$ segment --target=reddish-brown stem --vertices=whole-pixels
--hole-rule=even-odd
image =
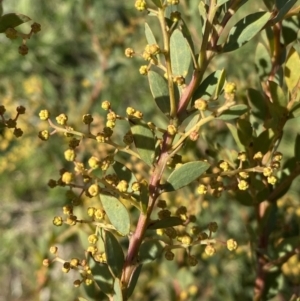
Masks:
[[[168,151],[174,138],[166,133],[165,132],[163,144],[161,149],[161,153],[158,159],[149,183],[149,197],[147,209],[146,214],[141,214],[138,221],[136,229],[132,236],[130,240],[128,251],[125,261],[123,269],[123,273],[121,279],[123,285],[126,291],[132,275],[135,269],[137,262],[137,257],[139,249],[144,237],[155,203],[160,193],[159,188],[160,181],[166,165],[167,161],[169,157]],[[126,292],[123,293],[126,294]]]
[[[286,262],[293,256],[300,253],[300,245],[291,251],[286,253],[285,255],[278,258],[274,260],[267,263],[263,268],[267,272],[275,266],[279,266]]]
[[[265,264],[266,266],[267,261],[264,255],[264,251],[267,247],[268,245],[268,234],[266,230],[267,229],[260,229],[260,234],[256,252],[257,264],[257,269],[255,282],[254,293],[254,300],[256,301],[261,300],[262,297],[265,289],[265,282],[266,272],[264,269]],[[256,213],[257,217],[258,224],[261,228],[263,219],[266,213],[267,209],[269,205],[267,201],[260,203],[257,207]]]
[[[208,61],[206,61],[206,65],[205,66],[201,66],[201,69],[199,70],[194,70],[192,78],[189,84],[185,89],[183,93],[179,102],[177,113],[177,116],[180,117],[185,111],[189,103],[191,97],[201,81],[205,71],[208,64]]]

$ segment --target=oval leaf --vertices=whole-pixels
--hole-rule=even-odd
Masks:
[[[240,151],[245,151],[245,146],[241,143],[238,135],[238,131],[236,125],[231,124],[233,123],[226,122],[226,124],[231,133],[232,136]]]
[[[227,110],[223,111],[220,116],[216,117],[219,119],[224,120],[228,120],[235,119],[242,115],[248,111],[248,107],[246,105],[242,104],[238,105],[235,105],[231,107]]]
[[[167,180],[167,182],[164,186],[164,191],[174,191],[179,189],[189,184],[193,181],[200,177],[210,166],[211,165],[206,162],[200,161],[196,161],[192,162],[189,162],[182,165],[180,167],[175,169],[170,175]]]
[[[114,289],[113,300],[116,301],[123,301],[122,289],[122,285],[120,280],[117,277],[114,282]]]
[[[139,256],[140,262],[144,263],[148,263],[157,259],[160,257],[164,249],[160,241],[156,240],[146,240],[141,246],[139,252]]]
[[[0,33],[2,33],[6,31],[6,29],[16,27],[22,24],[31,20],[29,17],[21,14],[11,13],[3,15],[0,19]]]
[[[169,115],[170,110],[170,106],[169,91],[167,82],[161,75],[154,71],[149,71],[148,73],[148,77],[150,89],[153,97],[158,107],[165,115]]]
[[[270,149],[275,134],[273,130],[271,129],[266,129],[265,131],[261,132],[259,136],[254,138],[254,142],[253,147],[255,153],[259,151],[261,151],[263,154],[268,152],[267,151]]]
[[[135,269],[130,280],[127,291],[127,297],[129,298],[132,294],[137,283],[142,267],[142,265],[138,265]]]
[[[140,120],[134,119],[136,120],[130,120],[131,131],[132,131],[135,146],[141,158],[144,162],[150,166],[152,165],[154,157],[155,146],[155,142],[154,137],[152,132],[146,123]]]
[[[290,112],[289,116],[290,120],[292,118],[296,118],[300,116],[300,103],[298,102],[299,103],[295,103],[292,108]]]
[[[255,65],[259,78],[262,80],[266,79],[269,75],[271,71],[272,67],[271,57],[269,52],[265,46],[261,43],[258,43],[256,48],[255,57]]]
[[[171,36],[170,43],[170,55],[172,67],[172,72],[174,76],[181,76],[179,75],[185,76],[188,72],[191,60],[191,55],[189,46],[187,41],[180,30],[176,29],[172,34]]]
[[[261,120],[264,120],[266,115],[267,106],[266,105],[266,101],[263,95],[260,91],[250,88],[249,88],[247,92],[248,97],[248,101],[251,109],[251,113],[256,117]]]
[[[118,278],[121,276],[123,266],[124,262],[124,254],[121,245],[112,233],[108,231],[105,231],[105,237],[104,241],[105,249],[106,253],[107,263],[113,275]]]
[[[234,27],[230,30],[227,41],[223,47],[223,52],[227,52],[232,51],[239,48],[245,44],[249,41],[258,33],[259,33],[269,20],[272,14],[268,12],[256,12],[247,16],[241,20],[236,23]]]
[[[271,95],[272,101],[273,102],[275,106],[282,108],[286,108],[288,102],[287,98],[284,93],[281,87],[276,83],[272,81],[269,81],[269,87]],[[282,111],[281,109],[280,112]]]
[[[141,183],[140,195],[139,199],[141,203],[141,208],[143,213],[146,214],[147,210],[149,197],[149,193],[148,184],[146,183]]]
[[[145,23],[145,34],[147,41],[147,42],[149,45],[154,44],[158,44],[154,35],[149,25],[147,24],[149,23]]]
[[[217,99],[224,85],[225,79],[225,71],[223,68],[222,70],[218,70],[212,73],[207,77],[205,79],[198,87],[193,95],[193,99],[192,104],[193,104],[195,100],[201,98],[205,100],[216,99]]]
[[[252,134],[253,131],[251,123],[247,120],[243,119],[238,119],[236,124],[238,132],[237,130],[237,132],[239,140],[243,146],[244,145],[247,149],[250,146],[253,141]]]
[[[194,53],[194,45],[192,37],[188,27],[182,18],[181,22],[182,20],[181,30],[183,35],[186,39],[186,40],[188,43],[191,51]]]
[[[217,5],[218,7],[229,1],[230,0],[217,0]]]
[[[285,3],[280,7],[279,8],[277,3],[277,9],[278,7],[279,11],[277,15],[273,20],[274,24],[282,20],[286,14],[292,7],[297,1],[298,0],[285,0],[285,1],[281,3]]]
[[[251,195],[250,195],[248,191],[244,191],[238,190],[235,193],[235,197],[237,201],[241,204],[245,206],[253,206],[253,199]]]
[[[131,187],[132,183],[136,182],[137,180],[135,176],[130,169],[129,169],[124,165],[121,163],[117,161],[116,160],[112,166],[113,169],[116,174],[117,176],[118,174],[118,178],[122,180],[126,180],[126,183],[127,181],[129,187]]]
[[[100,199],[102,205],[111,223],[116,229],[120,234],[124,236],[128,234],[130,230],[130,218],[127,210],[125,206],[116,198],[110,195],[105,194],[101,194]]]
[[[111,273],[109,269],[107,264],[95,262],[92,256],[89,253],[88,258],[88,264],[90,268],[95,282],[99,287],[105,294],[111,294],[113,291],[113,286],[114,278]]]
[[[193,116],[191,116],[191,119],[190,117],[187,125],[185,128],[185,132],[187,132],[196,125],[201,117],[200,116],[198,112]],[[187,120],[188,119],[184,120],[187,121]]]
[[[284,72],[285,81],[287,85],[289,92],[292,93],[298,82],[300,77],[299,71],[300,69],[300,59],[298,54],[294,48],[292,47],[289,52],[287,60],[285,65]]]

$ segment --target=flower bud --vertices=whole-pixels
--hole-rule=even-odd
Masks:
[[[76,157],[76,154],[74,150],[73,149],[69,149],[64,152],[64,156],[67,161],[74,161]]]
[[[60,115],[56,117],[56,120],[58,124],[62,125],[66,125],[68,120],[68,119],[67,115],[63,114],[60,114]]]
[[[111,103],[108,101],[106,100],[102,102],[101,106],[103,110],[109,110],[111,106]]]
[[[40,119],[43,120],[47,120],[50,116],[50,114],[48,110],[41,110],[39,114]]]
[[[172,261],[173,260],[175,255],[174,254],[174,253],[169,250],[167,251],[166,252],[164,256],[165,256],[165,257],[168,261]]]
[[[207,245],[205,248],[205,252],[208,256],[212,256],[216,253],[216,249],[211,245]]]
[[[227,247],[229,251],[231,251],[236,250],[238,246],[236,241],[232,239],[228,239],[230,240],[227,240]]]
[[[34,22],[31,26],[32,31],[33,33],[37,33],[37,32],[41,31],[41,24]]]
[[[64,184],[69,184],[73,181],[74,177],[72,173],[70,172],[65,172],[62,176],[62,182],[66,183]]]
[[[208,106],[208,102],[205,100],[201,99],[197,99],[194,104],[194,106],[197,110],[202,111],[203,111],[207,110]]]
[[[147,5],[145,0],[136,0],[135,4],[135,8],[140,11],[146,10],[147,6]]]
[[[24,56],[28,54],[28,50],[29,50],[27,45],[25,44],[21,44],[23,45],[19,46],[19,50],[18,48],[19,54],[20,54]]]
[[[94,197],[98,195],[99,195],[100,191],[100,186],[96,184],[92,184],[88,189],[89,194]]]
[[[129,58],[132,58],[135,53],[133,49],[131,48],[126,48],[125,51],[125,56]]]

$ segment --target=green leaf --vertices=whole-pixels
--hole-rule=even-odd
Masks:
[[[267,104],[269,108],[270,114],[272,117],[270,125],[272,128],[276,127],[281,118],[287,115],[287,99],[283,92],[282,88],[278,85],[275,83],[271,81],[269,81],[269,86],[272,102],[268,101]]]
[[[239,150],[241,151],[245,151],[245,146],[242,144],[241,143],[239,138],[238,135],[237,131],[238,131],[236,126],[231,123],[227,122],[226,123],[226,124],[231,133],[231,134],[235,141],[237,145]]]
[[[207,19],[207,13],[205,5],[206,4],[202,1],[200,1],[198,7],[199,13],[201,17],[205,20]]]
[[[3,15],[0,19],[0,33],[2,33],[6,31],[6,29],[16,27],[22,24],[31,20],[29,17],[21,14],[11,13]]]
[[[276,1],[277,2],[276,5],[279,10],[279,11],[277,15],[273,20],[274,24],[282,20],[286,14],[292,7],[297,1],[298,0],[281,0],[280,2]]]
[[[239,117],[248,111],[248,107],[247,106],[243,104],[238,104],[240,105],[235,105],[224,111],[217,117],[217,119],[224,120],[228,120],[235,119]]]
[[[155,221],[150,224],[147,229],[151,230],[162,229],[170,227],[178,226],[179,225],[183,225],[183,222],[181,218],[174,216],[173,216],[160,220]]]
[[[210,164],[206,162],[202,161],[196,161],[192,162],[189,162],[182,165],[174,170],[170,175],[167,180],[166,184],[162,185],[164,186],[164,191],[168,192],[169,191],[175,191],[189,184],[193,181],[200,177],[210,166]]]
[[[108,265],[112,273],[115,277],[120,278],[122,272],[124,261],[124,254],[121,245],[112,233],[108,231],[105,231],[104,243],[105,247],[107,262]]]
[[[156,240],[152,239],[154,240],[146,240],[141,246],[139,250],[139,256],[140,262],[144,263],[143,264],[151,262],[159,258],[161,255],[164,249],[160,241]]]
[[[286,238],[283,238],[280,242],[276,247],[276,251],[278,255],[278,256],[282,256],[298,247],[299,247],[300,240],[299,235],[290,237]]]
[[[107,264],[95,262],[93,258],[89,252],[88,259],[88,264],[91,269],[94,280],[101,290],[106,294],[111,294],[113,291],[113,286],[114,278],[111,273],[109,269]]]
[[[216,99],[217,99],[224,85],[225,81],[226,73],[224,69],[220,70],[218,70],[212,73],[207,77],[205,79],[198,87],[193,95],[192,100],[192,105],[197,99],[201,98],[205,100]]]
[[[149,192],[148,185],[145,184],[147,183],[141,183],[140,195],[140,199],[142,210],[143,213],[146,214],[148,205],[149,197]]]
[[[102,299],[106,297],[106,295],[103,291],[99,289],[99,287],[95,281],[90,285],[86,285],[82,286],[83,290],[83,295],[90,300],[94,300],[97,298],[101,300]]]
[[[253,206],[253,200],[251,196],[248,191],[244,191],[238,190],[235,193],[235,197],[237,201],[241,204],[245,206]]]
[[[190,118],[190,119],[186,127],[185,128],[185,132],[187,132],[196,125],[200,118],[200,116],[198,112],[196,112],[196,114]]]
[[[272,10],[275,3],[275,0],[263,0],[264,3],[268,9],[269,10],[271,11]]]
[[[299,21],[298,15],[296,15],[290,18],[282,20],[282,25],[281,38],[283,42],[284,46],[287,46],[288,45],[292,43],[294,44],[293,47],[298,48],[297,46],[299,46],[298,39],[298,35],[300,23]],[[285,47],[283,48],[284,51],[287,48]]]
[[[170,111],[170,104],[169,91],[167,82],[161,75],[154,71],[149,71],[148,73],[148,77],[150,89],[153,97],[159,109],[167,116],[169,115]]]
[[[241,47],[253,38],[257,34],[260,32],[269,20],[272,14],[268,12],[256,12],[247,16],[241,20],[236,23],[234,27],[232,27],[229,33],[228,40],[223,47],[223,52],[227,52],[235,50]]]
[[[147,24],[149,23],[145,23],[145,34],[147,41],[147,42],[149,45],[154,44],[158,44],[154,35],[149,25]]]
[[[129,298],[132,294],[139,278],[140,273],[142,269],[142,265],[143,267],[142,263],[141,265],[138,265],[135,269],[129,283],[127,291],[127,297]]]
[[[186,39],[189,45],[190,49],[190,52],[191,50],[193,54],[194,52],[194,45],[191,33],[190,32],[188,27],[183,19],[180,21],[182,22],[181,29],[183,35]]]
[[[286,97],[281,87],[277,84],[272,81],[269,81],[269,86],[272,100],[275,105],[282,108],[286,108],[288,102]]]
[[[100,196],[100,200],[103,207],[111,223],[116,229],[120,234],[124,236],[129,234],[130,229],[130,219],[129,214],[125,206],[116,198],[110,195],[106,194],[101,194]]]
[[[285,290],[286,286],[286,282],[285,277],[280,269],[276,268],[276,270],[268,271],[268,273],[266,273],[265,282],[265,288],[261,297],[261,300],[274,300],[274,297],[278,296],[281,292]]]
[[[130,120],[131,131],[132,131],[135,146],[141,158],[144,162],[150,166],[152,165],[154,159],[155,145],[155,140],[152,132],[146,123],[140,120],[134,119],[136,120]]]
[[[157,7],[162,8],[162,5],[161,0],[151,0]]]
[[[267,106],[266,105],[266,101],[262,93],[257,90],[251,88],[247,90],[248,101],[250,105],[251,111],[251,112],[254,116],[261,120],[264,120],[266,115]]]
[[[132,184],[133,183],[137,181],[137,180],[135,176],[130,169],[129,169],[124,165],[121,163],[117,161],[115,161],[112,166],[112,168],[120,180],[126,180],[130,188]]]
[[[224,86],[224,85],[226,78],[226,73],[225,69],[224,69],[217,71],[218,73],[218,79],[217,84],[215,88],[215,91],[213,99],[214,99],[214,100],[218,98]]]
[[[294,156],[297,161],[300,161],[300,134],[297,134],[295,141],[294,150]]]
[[[171,57],[172,70],[173,76],[179,76],[181,75],[185,77],[188,72],[191,60],[191,55],[189,46],[187,40],[179,29],[176,29],[172,34],[170,40],[170,59]]]
[[[120,280],[121,279],[116,278],[114,282],[114,288],[113,301],[123,301],[124,299],[123,300],[122,289],[122,284]]]
[[[264,201],[267,200],[268,196],[270,195],[270,191],[268,187],[265,187],[260,190],[256,190],[258,191],[256,195],[256,200],[259,204],[260,203]]]
[[[229,1],[231,0],[217,0],[217,6],[219,7]]]
[[[300,60],[299,56],[294,47],[292,47],[289,52],[285,65],[284,72],[284,76],[289,92],[292,93],[294,88],[295,88],[299,81],[300,77],[299,71],[300,69]]]
[[[253,140],[252,133],[253,131],[251,123],[247,120],[243,119],[238,119],[237,122],[237,132],[239,139],[240,142],[247,148],[252,144]]]
[[[290,119],[299,117],[300,115],[300,103],[298,102],[299,103],[295,103],[292,108],[290,112],[289,117]]]
[[[271,71],[272,67],[272,64],[270,54],[266,47],[261,43],[259,42],[257,45],[255,55],[255,66],[260,79],[262,80],[266,79],[269,75]]]
[[[261,132],[259,136],[254,138],[253,147],[254,153],[256,153],[260,151],[264,154],[267,153],[270,148],[271,145],[275,134],[274,131],[270,128],[262,132]]]

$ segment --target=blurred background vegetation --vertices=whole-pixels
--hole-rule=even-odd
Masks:
[[[94,128],[102,128],[104,113],[101,109],[101,101],[109,100],[118,114],[124,115],[128,104],[145,113],[145,119],[159,124],[163,122],[153,103],[146,78],[139,75],[138,68],[145,63],[140,58],[128,59],[124,57],[124,48],[131,47],[140,53],[145,46],[144,25],[145,20],[158,29],[156,20],[133,9],[134,1],[105,0],[69,0],[63,1],[3,0],[4,13],[15,12],[30,16],[32,20],[41,24],[43,30],[28,41],[29,54],[23,58],[17,53],[21,40],[9,40],[2,33],[0,52],[0,103],[6,106],[8,116],[14,116],[16,106],[24,105],[27,113],[18,120],[25,135],[17,140],[10,129],[1,129],[0,142],[0,185],[1,189],[0,208],[0,279],[2,286],[0,293],[0,301],[42,301],[75,300],[80,295],[92,300],[83,289],[73,289],[73,282],[77,277],[76,273],[63,274],[59,263],[48,269],[42,266],[42,260],[49,256],[49,248],[54,244],[59,246],[59,253],[63,258],[83,257],[83,249],[78,228],[65,226],[58,228],[52,225],[53,216],[61,214],[62,206],[68,202],[63,189],[59,188],[51,190],[47,184],[49,179],[59,177],[59,170],[66,166],[63,153],[68,147],[67,141],[63,136],[55,136],[43,143],[37,136],[39,130],[47,129],[47,123],[39,121],[38,114],[41,109],[48,109],[54,117],[65,112],[76,130],[85,130],[81,120],[83,114],[91,113],[95,119]],[[218,238],[226,240],[230,236],[239,242],[240,247],[234,255],[222,248],[211,259],[205,256],[202,249],[198,250],[199,265],[193,268],[187,267],[183,253],[177,253],[175,262],[168,262],[162,259],[145,267],[136,289],[135,300],[251,300],[255,270],[253,250],[250,244],[251,229],[255,227],[251,209],[242,206],[229,195],[216,199],[202,199],[195,195],[193,188],[170,196],[169,201],[174,208],[188,200],[189,208],[197,217],[198,226],[203,227],[212,220],[219,223]],[[229,81],[236,81],[241,99],[245,96],[245,89],[249,87],[258,88],[258,79],[254,63],[255,49],[259,37],[238,51],[218,57],[213,61],[208,72],[225,67]],[[299,180],[279,202],[278,231],[295,226],[294,233],[299,233],[299,187]],[[196,43],[199,42],[199,28],[198,1],[184,0],[180,8],[183,15],[191,25],[191,31]],[[221,146],[230,149],[237,149],[224,126],[212,125],[201,135],[215,142],[223,141]],[[299,279],[297,275],[281,276],[279,285],[282,289],[283,301],[299,289]],[[293,156],[292,143],[298,128],[292,122],[285,134],[282,149],[287,158]],[[95,154],[102,154],[107,151],[88,141],[82,149],[82,158]],[[240,10],[235,20],[264,6],[259,0],[251,1]],[[28,32],[31,24],[23,24],[17,30]],[[194,157],[195,148],[190,148],[187,156]]]

